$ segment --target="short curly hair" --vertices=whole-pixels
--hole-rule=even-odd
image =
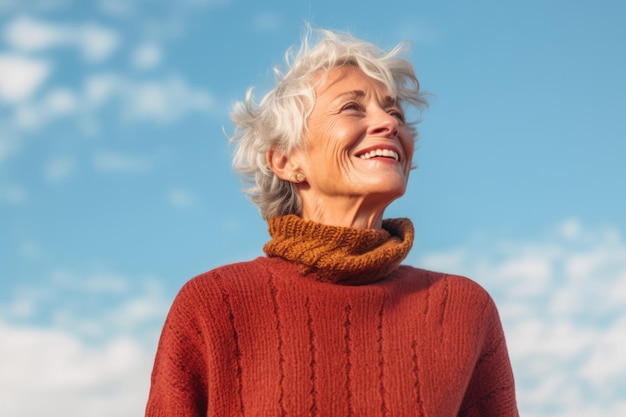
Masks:
[[[252,88],[247,91],[245,101],[235,103],[230,117],[236,128],[231,140],[235,147],[233,166],[248,187],[243,190],[258,207],[264,219],[289,214],[299,214],[301,210],[301,199],[294,184],[277,177],[268,165],[265,154],[271,149],[279,149],[287,154],[303,146],[308,118],[315,104],[315,87],[324,81],[324,77],[314,77],[317,73],[345,65],[355,65],[370,77],[384,84],[390,93],[402,106],[410,105],[421,111],[427,104],[412,65],[408,60],[399,56],[405,50],[406,42],[401,43],[389,51],[385,51],[373,44],[356,38],[349,34],[320,29],[314,30],[308,26],[300,47],[296,52],[292,47],[286,53],[286,73],[278,67],[274,68],[276,79],[275,85],[258,104],[253,101]],[[414,140],[417,135],[414,122],[409,124]]]

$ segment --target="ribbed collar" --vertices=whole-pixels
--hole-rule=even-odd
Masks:
[[[304,220],[294,214],[269,219],[269,230],[272,240],[263,247],[267,257],[280,257],[298,265],[304,274],[321,281],[352,285],[362,285],[380,280],[396,269],[408,254],[413,243],[414,231],[412,223],[409,219],[404,218],[383,220],[382,229],[364,229],[330,226]]]

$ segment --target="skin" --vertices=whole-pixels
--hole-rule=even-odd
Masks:
[[[363,73],[358,67],[348,65],[330,69],[324,83],[315,89],[316,103],[309,118],[304,147],[287,155],[274,149],[268,152],[267,159],[270,167],[279,178],[294,182],[302,199],[302,218],[324,224],[347,227],[368,228],[381,228],[384,211],[391,202],[405,193],[411,167],[414,148],[413,138],[404,120],[403,111],[384,85]],[[368,159],[360,158],[364,153],[376,149],[384,149],[398,154],[398,161],[390,156],[379,156]],[[296,180],[296,173],[304,173],[305,179],[302,183]]]

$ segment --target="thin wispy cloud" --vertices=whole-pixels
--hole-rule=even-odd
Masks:
[[[20,205],[24,204],[27,200],[27,191],[22,186],[15,184],[6,184],[4,185],[0,184],[0,202],[7,203],[11,205]]]
[[[189,85],[185,79],[177,76],[148,80],[130,78],[110,73],[90,75],[85,81],[83,95],[85,107],[93,111],[98,110],[110,104],[117,104],[119,108],[119,117],[126,121],[168,123],[176,122],[186,115],[194,113],[211,114],[216,110],[215,101],[211,94],[205,90]]]
[[[26,52],[33,52],[44,51],[52,48],[69,46],[78,48],[85,60],[92,62],[99,62],[108,58],[117,48],[120,42],[117,32],[100,24],[93,23],[75,24],[59,24],[24,16],[16,18],[7,24],[3,33],[3,38],[8,45],[18,50]]]
[[[16,153],[19,149],[21,144],[16,134],[12,132],[13,129],[8,128],[5,126],[0,126],[0,165],[12,155]]]
[[[131,59],[132,64],[135,69],[144,71],[156,68],[161,62],[163,58],[162,55],[162,49],[155,43],[146,42],[139,45],[134,49]]]
[[[41,129],[54,122],[79,115],[84,109],[84,100],[80,97],[78,93],[67,87],[56,86],[43,93],[40,98],[17,105],[14,110],[12,122],[16,130],[30,133]]]
[[[217,111],[216,101],[211,93],[205,89],[189,83],[181,72],[171,71],[145,79],[145,73],[162,65],[164,50],[162,45],[155,41],[135,41],[137,47],[125,50],[128,63],[135,71],[103,71],[104,63],[122,46],[124,39],[122,32],[92,20],[86,23],[62,22],[21,14],[9,20],[0,33],[10,52],[0,53],[0,102],[5,104],[5,112],[0,129],[0,163],[16,155],[23,145],[31,146],[23,138],[39,134],[53,124],[69,120],[73,122],[74,134],[78,137],[99,135],[103,126],[115,122],[123,123],[174,124],[190,114],[211,115]],[[69,61],[57,52],[62,48],[77,50],[89,65],[77,69],[75,65],[68,66]],[[60,84],[53,76],[66,74],[68,70],[76,73],[73,79]]]
[[[168,191],[167,198],[168,202],[173,206],[180,208],[189,208],[193,206],[195,202],[193,197],[191,193],[185,189],[179,188],[175,188]]]
[[[121,77],[112,73],[100,73],[87,76],[83,81],[83,85],[84,97],[89,105],[98,107],[105,103],[118,93],[117,92],[121,83],[120,79]]]
[[[272,32],[276,30],[281,26],[282,22],[282,16],[278,12],[272,11],[267,11],[256,14],[253,18],[252,25],[255,29],[260,32]]]
[[[218,6],[222,6],[226,5],[231,4],[233,0],[182,0],[181,3],[190,8],[197,7]]]
[[[127,337],[134,338],[138,344],[145,343],[150,344],[154,343],[171,300],[165,296],[163,286],[152,276],[137,276],[133,277],[103,269],[69,267],[50,271],[39,286],[25,285],[12,288],[10,301],[0,305],[0,318],[7,324],[29,328],[47,327],[65,332],[75,338],[102,345],[118,337]]]
[[[414,17],[404,17],[398,21],[393,30],[395,35],[398,40],[408,40],[415,44],[433,45],[440,41],[440,32],[430,22],[423,20],[417,19]]]
[[[135,2],[127,0],[97,0],[97,6],[99,11],[107,15],[118,17],[126,17],[130,15],[134,10]]]
[[[131,285],[127,277],[117,273],[105,272],[100,271],[87,273],[78,273],[72,270],[62,269],[51,272],[50,280],[51,284],[58,288],[70,289],[91,295],[118,294],[123,295],[131,290]]]
[[[32,13],[45,13],[65,9],[72,4],[73,0],[0,0],[0,11],[19,13],[29,12]]]
[[[18,244],[18,248],[17,253],[24,259],[31,261],[37,260],[41,259],[44,253],[42,246],[37,241],[30,239],[22,239]]]
[[[74,159],[70,157],[61,156],[54,158],[47,163],[44,168],[44,176],[46,180],[51,183],[58,183],[66,179],[71,176],[74,172],[76,168],[76,163]]]
[[[177,77],[173,77],[156,81],[150,81],[133,84],[127,84],[121,91],[125,107],[124,113],[129,119],[169,123],[174,122],[187,113],[197,112],[209,115],[214,108],[214,101],[210,94],[199,89],[191,88],[184,79]]]
[[[125,153],[110,151],[99,151],[95,153],[93,160],[93,165],[96,170],[102,172],[133,173],[143,173],[152,170],[153,166],[153,161],[142,155],[133,155]]]

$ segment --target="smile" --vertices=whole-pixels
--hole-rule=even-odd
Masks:
[[[394,160],[399,161],[399,156],[397,152],[391,150],[385,149],[376,149],[367,152],[358,156],[362,159],[370,159],[376,157],[386,157],[396,159]]]

